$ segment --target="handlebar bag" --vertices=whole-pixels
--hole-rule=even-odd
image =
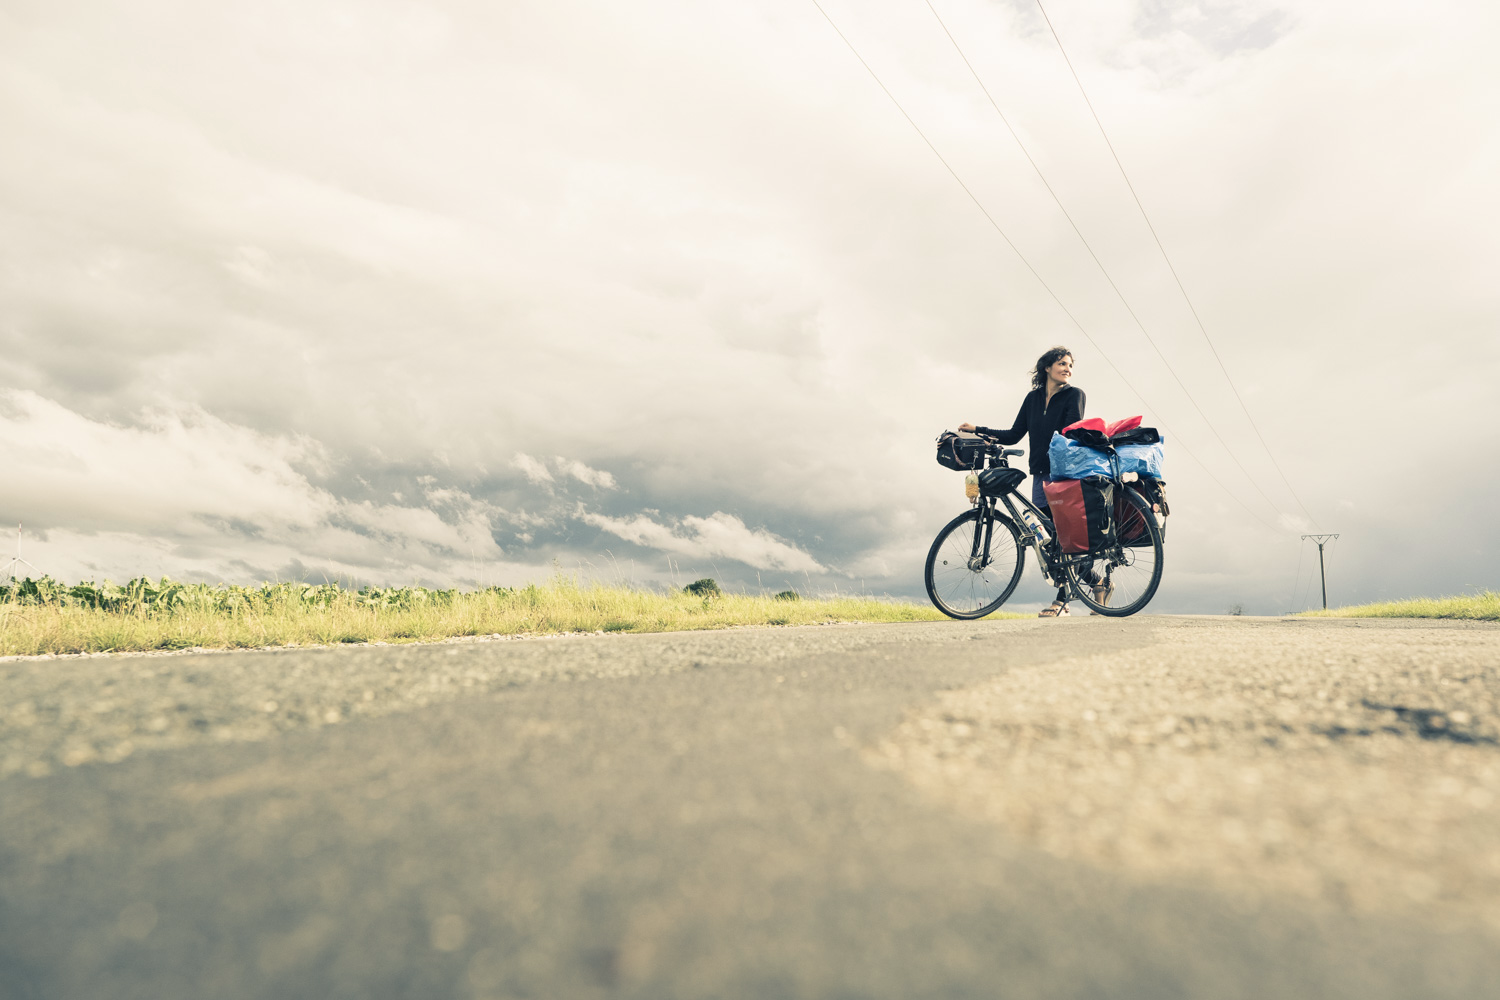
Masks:
[[[1083,553],[1110,545],[1114,540],[1113,514],[1114,502],[1114,487],[1111,480],[1096,476],[1082,479],[1068,479],[1044,482],[1044,490],[1062,551],[1069,554]]]
[[[1051,476],[1058,479],[1081,479],[1093,476],[1109,476],[1113,472],[1110,457],[1106,452],[1054,432],[1049,445],[1048,453]]]
[[[945,431],[936,438],[937,451],[936,458],[938,464],[955,471],[971,471],[981,467],[985,453],[986,446],[984,441],[978,437],[962,435],[951,431]]]

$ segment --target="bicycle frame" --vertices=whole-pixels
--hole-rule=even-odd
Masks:
[[[1051,567],[1061,557],[1061,553],[1049,554],[1046,550],[1047,544],[1027,522],[1017,505],[1031,512],[1039,523],[1048,531],[1052,539],[1056,538],[1055,526],[1049,516],[1013,488],[1006,493],[989,499],[1002,503],[1018,527],[1024,530],[1026,543],[1031,546],[1036,556],[1039,569],[1045,581],[1055,586],[1061,585],[1054,577]],[[987,517],[986,522],[991,524],[991,519]]]
[[[1036,556],[1039,571],[1049,585],[1059,587],[1070,586],[1062,566],[1067,563],[1094,562],[1099,553],[1065,554],[1056,548],[1057,533],[1052,519],[1017,489],[1013,488],[1002,494],[981,497],[978,503],[988,511],[976,524],[975,536],[969,562],[972,570],[988,563],[993,529],[993,513],[998,505],[1003,505],[1013,521],[1024,534],[1024,543],[1030,545]],[[1033,514],[1036,520],[1051,536],[1045,542],[1021,514],[1023,508]],[[1003,453],[998,454],[987,455],[986,468],[1010,467]],[[1117,482],[1117,488],[1124,486]]]
[[[1017,505],[1033,514],[1037,522],[1047,530],[1053,541],[1056,537],[1056,531],[1051,518],[1013,487],[1003,494],[980,497],[978,504],[987,510],[977,523],[969,561],[969,569],[978,569],[988,563],[996,506],[1003,505],[1013,521],[1024,534],[1024,544],[1030,545],[1036,555],[1038,567],[1045,581],[1054,586],[1063,586],[1060,580],[1066,577],[1061,571],[1054,573],[1051,567],[1068,558],[1059,552],[1047,553],[1047,544],[1027,522]],[[1002,451],[988,455],[985,463],[987,468],[1010,467]]]

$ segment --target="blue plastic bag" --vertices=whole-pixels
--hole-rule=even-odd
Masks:
[[[1164,479],[1164,440],[1151,444],[1127,444],[1115,446],[1121,474],[1132,472],[1159,480]]]
[[[1094,476],[1113,476],[1114,472],[1110,458],[1106,453],[1087,447],[1054,431],[1049,446],[1050,477],[1057,479],[1082,479]]]
[[[1055,432],[1049,446],[1049,458],[1052,477],[1058,479],[1081,479],[1093,476],[1114,476],[1115,469],[1108,454],[1086,446]],[[1134,473],[1156,479],[1164,479],[1164,440],[1149,444],[1123,444],[1115,447],[1119,474]]]

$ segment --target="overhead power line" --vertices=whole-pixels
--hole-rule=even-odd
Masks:
[[[1223,449],[1256,491],[1277,514],[1281,514],[1280,506],[1266,494],[1255,477],[1244,466],[1168,360],[1062,201],[1019,135],[1013,127],[964,51],[930,0],[923,0],[1004,125],[1035,171],[1038,177],[1131,318]]]
[[[1302,559],[1302,550],[1306,547],[1299,543],[1297,568],[1294,574],[1294,580],[1290,600],[1290,609],[1295,610],[1297,606],[1297,589],[1300,584],[1300,567]]]
[[[1259,441],[1284,484],[1304,514],[1317,528],[1317,522],[1297,493],[1280,466],[1226,367],[1161,240],[1090,99],[1041,0],[1035,1],[1092,116],[1140,212],[1202,335]]]
[[[932,142],[817,0],[810,0],[903,117],[943,165],[973,203],[1068,318],[1132,393],[1147,410],[1152,408],[1143,395],[1128,379],[1030,262],[947,160]],[[1222,483],[1204,463],[1179,439],[1184,453],[1200,466],[1213,482],[1258,522],[1273,532],[1278,531],[1243,502],[1239,496]]]

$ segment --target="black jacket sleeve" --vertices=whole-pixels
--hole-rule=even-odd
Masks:
[[[980,426],[976,428],[979,432],[996,437],[1003,445],[1013,445],[1019,442],[1029,432],[1028,417],[1030,399],[1029,395],[1023,401],[1012,428],[1008,431],[984,427]]]
[[[1065,405],[1058,424],[1059,429],[1084,418],[1084,414],[1086,402],[1086,394],[1080,389],[1075,389],[1065,401]]]

